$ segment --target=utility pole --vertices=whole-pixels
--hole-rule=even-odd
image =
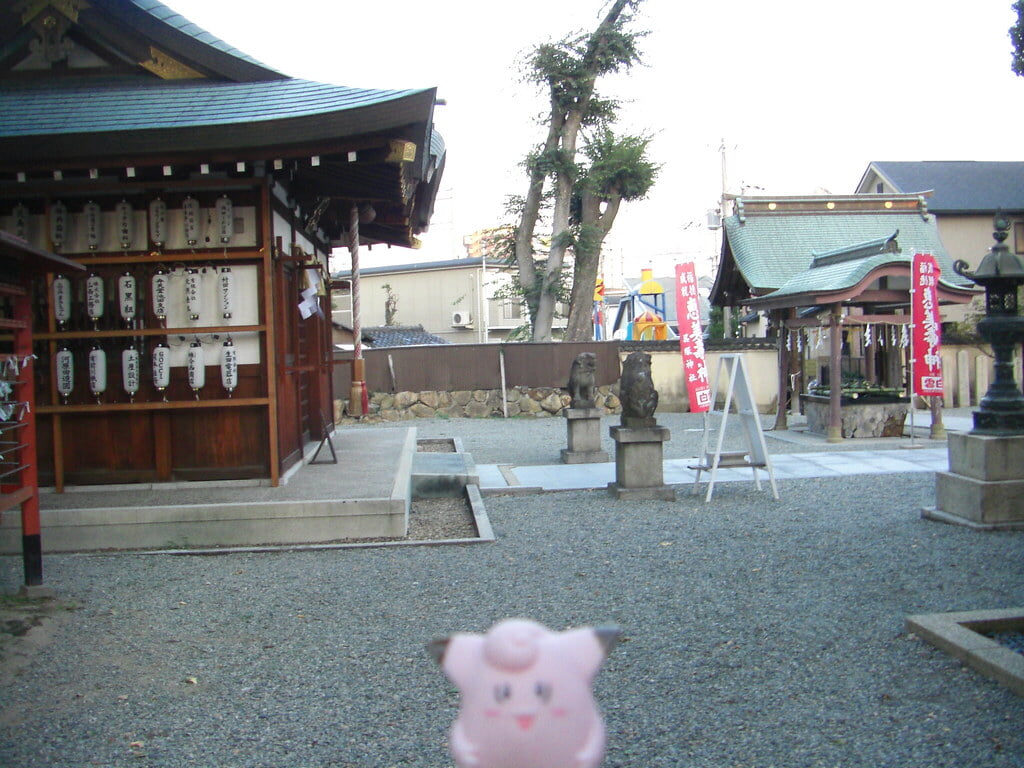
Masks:
[[[721,165],[721,190],[720,207],[722,219],[722,238],[719,248],[719,256],[724,245],[726,235],[724,221],[727,215],[726,205],[727,197],[727,173],[726,150],[725,140],[723,138],[720,145]],[[731,307],[727,306],[723,306],[723,338],[731,338]]]

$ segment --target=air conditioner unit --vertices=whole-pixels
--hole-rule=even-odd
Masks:
[[[465,327],[471,324],[472,320],[471,315],[468,311],[461,310],[452,312],[451,325],[454,327]]]

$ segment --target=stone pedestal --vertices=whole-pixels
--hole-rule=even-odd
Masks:
[[[936,472],[936,507],[922,510],[922,516],[931,519],[960,524],[982,530],[1005,529],[1024,529],[1024,435],[1010,436],[998,436],[970,433],[949,433],[948,448],[950,472]]]
[[[675,490],[663,483],[663,443],[670,439],[670,429],[655,424],[641,427],[615,426],[610,427],[610,434],[616,445],[616,481],[608,484],[609,493],[620,499],[651,499],[675,501]]]
[[[601,448],[600,420],[603,410],[595,408],[570,408],[565,410],[567,430],[567,448],[561,451],[562,462],[568,464],[593,463],[603,463],[609,461],[608,453]]]

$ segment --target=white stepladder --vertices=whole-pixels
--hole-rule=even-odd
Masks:
[[[710,473],[705,501],[711,501],[718,468],[751,467],[757,490],[761,490],[761,482],[758,473],[759,468],[767,470],[775,500],[779,499],[773,471],[743,355],[739,354],[723,354],[720,359],[718,372],[712,396],[712,404],[716,403],[718,390],[723,381],[723,374],[727,376],[727,387],[714,452],[708,450],[709,427],[707,413],[704,422],[703,461],[688,468],[697,470],[693,493],[697,492],[702,472]],[[734,404],[747,438],[748,450],[722,451],[729,414]],[[713,409],[710,414],[716,415],[720,412]]]

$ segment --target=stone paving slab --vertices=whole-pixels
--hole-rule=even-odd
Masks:
[[[944,446],[918,449],[913,451],[852,451],[772,455],[771,460],[776,480],[892,473],[945,471],[948,467],[947,450]],[[615,480],[615,463],[572,465],[559,464],[522,466],[477,464],[482,493],[499,493],[520,487],[540,488],[546,491],[589,490],[602,489]],[[664,482],[671,485],[693,484],[697,471],[688,468],[699,460],[695,458],[664,461]],[[716,475],[716,482],[754,482],[754,476],[750,468],[721,468]],[[763,482],[768,479],[767,470],[758,470]],[[705,472],[702,481],[706,480],[709,473]]]

